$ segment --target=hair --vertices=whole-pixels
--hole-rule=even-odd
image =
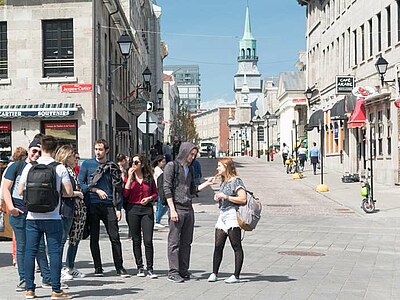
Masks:
[[[56,151],[58,145],[58,141],[57,140],[54,136],[50,135],[44,135],[41,139],[41,144],[43,152],[52,153]]]
[[[313,142],[313,145],[316,146],[316,142]]]
[[[226,170],[225,172],[226,173],[221,175],[222,179],[222,182],[232,177],[238,176],[237,175],[237,173],[235,165],[232,159],[227,157],[223,157],[225,158],[221,158],[218,162],[219,162],[224,165]]]
[[[283,143],[283,147],[287,146],[286,145],[286,143]]]
[[[138,157],[141,163],[142,172],[144,180],[149,183],[153,180],[153,171],[150,165],[149,161],[145,155],[141,154],[137,154],[132,157]]]
[[[17,162],[15,161],[23,160],[28,154],[26,149],[22,147],[17,147],[14,151],[14,152],[12,156],[12,161]]]
[[[152,163],[153,168],[155,168],[158,164],[160,162],[165,159],[164,155],[157,155],[153,162]]]
[[[119,153],[118,155],[117,153],[116,159],[118,163],[128,158],[127,157],[125,154]]]
[[[55,160],[65,165],[67,165],[67,162],[68,158],[75,155],[75,152],[72,146],[68,145],[62,145],[57,151],[55,156]]]
[[[94,143],[94,145],[98,144],[102,144],[104,146],[105,150],[109,149],[109,145],[107,141],[104,139],[97,139]]]

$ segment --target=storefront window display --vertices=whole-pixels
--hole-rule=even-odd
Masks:
[[[11,143],[11,123],[9,122],[0,122],[0,162],[3,163],[8,163],[10,160],[12,154]]]
[[[63,145],[67,144],[72,145],[73,148],[77,150],[77,121],[65,121],[61,122],[47,121],[49,122],[44,121],[42,124],[43,132],[47,135],[51,135],[55,137],[59,140],[59,145]]]

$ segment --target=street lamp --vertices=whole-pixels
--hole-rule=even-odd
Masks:
[[[261,128],[260,124],[262,121],[261,117],[258,114],[255,121],[257,124],[257,157],[260,158],[260,136],[261,138],[260,130],[260,126]]]
[[[273,126],[277,124],[275,124],[276,120],[276,116],[268,111],[267,111],[265,115],[263,117],[264,120],[266,120],[267,132],[267,147],[268,151],[267,155],[267,159],[268,163],[270,161],[270,157],[269,153],[270,149],[270,142],[269,131],[270,125]],[[272,146],[273,148],[273,145]]]
[[[136,90],[136,99],[138,99],[139,95],[139,90],[144,90],[148,92],[151,92],[151,83],[150,85],[151,80],[151,76],[152,74],[148,67],[146,67],[142,74],[143,78],[143,87],[137,87]],[[147,154],[149,154],[150,149],[150,145],[149,126],[149,111],[147,106],[146,108],[146,126],[145,139],[146,141],[145,145],[145,149],[144,149]]]
[[[313,92],[310,87],[308,87],[304,94],[305,94],[306,98],[308,101],[309,102],[311,100]]]
[[[158,110],[162,110],[164,108],[162,107],[161,107],[163,96],[164,94],[161,88],[160,88],[157,93],[158,103]]]
[[[112,88],[112,74],[120,68],[127,69],[127,59],[130,53],[132,45],[132,40],[130,36],[125,31],[120,37],[117,42],[119,46],[120,51],[123,57],[123,63],[114,63],[116,64],[111,63],[111,53],[109,54],[108,67],[108,127],[108,132],[109,152],[109,156],[112,161],[114,158],[114,143],[113,120],[113,111]],[[112,67],[117,67],[113,69]]]
[[[253,121],[251,121],[249,122],[250,128],[251,139],[250,152],[250,156],[253,157],[253,125],[254,125]]]

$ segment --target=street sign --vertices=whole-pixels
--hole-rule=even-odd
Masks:
[[[336,94],[346,94],[351,93],[354,87],[355,83],[355,77],[353,76],[336,76]]]
[[[150,101],[149,102],[148,100],[146,109],[148,112],[152,112],[153,111],[153,107],[154,103]]]
[[[146,134],[146,114],[148,114],[148,126],[149,132],[147,133],[154,133],[158,127],[158,119],[156,115],[150,112],[143,112],[138,118],[138,127],[141,132],[145,134]]]

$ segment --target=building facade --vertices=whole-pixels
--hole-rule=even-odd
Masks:
[[[312,90],[312,96],[309,103],[309,121],[314,128],[309,135],[309,140],[320,140],[320,135],[317,131],[315,121],[321,121],[324,130],[323,139],[328,167],[347,173],[364,173],[367,167],[374,166],[374,180],[386,184],[398,184],[400,180],[399,169],[399,111],[395,104],[398,96],[398,67],[400,52],[400,2],[393,0],[341,0],[309,0],[298,0],[306,9],[307,65],[306,86]],[[351,88],[346,92],[338,92],[338,77],[354,77],[354,85],[361,94],[351,93]],[[388,62],[388,68],[383,81],[375,68],[380,56]],[[371,92],[365,95],[366,90]]]
[[[151,50],[159,44],[159,36],[145,37],[157,28],[158,19],[154,9],[155,1],[135,1],[121,2],[117,0],[105,1],[73,0],[51,1],[26,1],[10,0],[0,6],[0,116],[1,140],[0,150],[2,158],[8,157],[12,149],[18,146],[26,146],[37,132],[54,135],[63,143],[72,144],[80,153],[82,158],[92,157],[94,140],[101,138],[108,139],[112,148],[112,157],[118,152],[131,153],[140,149],[142,138],[138,135],[135,114],[135,91],[143,81],[142,72],[148,65],[153,75],[151,83],[153,87],[148,99],[156,99],[157,87],[161,88],[161,63],[160,50]],[[132,41],[132,50],[125,63],[118,45],[118,40],[125,32]]]
[[[178,87],[180,98],[183,104],[188,110],[190,112],[197,113],[200,109],[201,99],[201,95],[200,74],[198,65],[168,65],[164,67],[164,72],[174,76],[176,83]]]

